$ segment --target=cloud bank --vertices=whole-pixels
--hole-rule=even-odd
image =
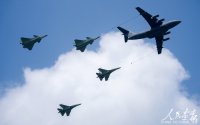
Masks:
[[[99,42],[99,48],[95,51],[91,51],[87,50],[83,53],[79,52],[74,49],[71,51],[61,55],[53,66],[51,67],[40,69],[35,69],[25,68],[24,73],[25,82],[22,86],[16,87],[7,91],[6,95],[0,99],[0,125],[54,125],[58,124],[79,125],[136,125],[157,125],[161,124],[161,120],[168,114],[171,108],[182,111],[187,108],[194,109],[199,113],[200,109],[196,104],[194,100],[188,99],[184,94],[180,92],[182,81],[188,78],[188,74],[180,63],[168,50],[164,49],[161,55],[158,56],[154,45],[145,43],[141,40],[129,41],[126,45],[120,32],[112,32],[102,36]],[[112,73],[108,81],[100,81],[96,76],[97,69],[100,67],[108,69],[114,68],[119,66],[123,68]],[[62,117],[57,111],[58,105],[62,103],[68,105],[79,103],[82,103],[82,105],[73,109],[71,113],[70,117]]]

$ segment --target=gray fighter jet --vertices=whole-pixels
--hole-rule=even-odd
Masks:
[[[92,44],[96,39],[101,38],[99,36],[95,38],[88,37],[87,36],[85,40],[83,40],[75,39],[74,42],[75,40],[75,45],[74,45],[76,48],[76,50],[81,50],[79,51],[84,52],[85,49],[87,45]]]
[[[33,35],[33,38],[29,38],[21,37],[21,43],[19,43],[23,45],[23,48],[27,48],[28,50],[32,50],[33,47],[36,42],[38,42],[39,43],[43,38],[47,36],[48,35],[41,36]]]
[[[107,81],[111,73],[121,68],[122,67],[117,67],[119,68],[115,68],[110,70],[103,69],[101,68],[97,69],[99,70],[99,73],[95,73],[97,74],[97,78],[99,78],[102,82],[102,80],[104,77],[106,82]]]
[[[60,107],[63,109],[57,108],[57,110],[59,111],[58,114],[59,112],[62,116],[66,113],[67,116],[69,116],[72,109],[77,106],[81,105],[82,104],[78,104],[70,106],[65,105],[61,104],[60,103]]]
[[[162,22],[166,19],[158,19],[156,18],[160,16],[158,15],[153,16],[145,11],[139,7],[136,7],[136,9],[144,18],[148,23],[150,25],[151,29],[147,31],[135,34],[121,27],[116,27],[123,33],[125,42],[127,42],[129,40],[141,39],[146,38],[155,38],[157,47],[158,54],[161,54],[163,46],[163,42],[168,40],[171,38],[164,38],[165,35],[170,34],[170,30],[169,32],[168,30],[174,27],[180,23],[182,22],[178,20],[176,20],[170,21],[166,23],[164,23]]]

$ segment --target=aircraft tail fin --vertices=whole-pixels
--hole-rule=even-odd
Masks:
[[[102,81],[103,78],[101,74],[99,73],[95,73],[97,74],[97,78],[98,78]]]
[[[60,111],[57,113],[59,113],[63,116],[65,112],[64,110],[58,108],[57,110]]]
[[[128,40],[128,37],[129,31],[121,27],[116,27],[123,33],[125,42],[129,41]]]

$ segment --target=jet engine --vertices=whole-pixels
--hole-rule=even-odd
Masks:
[[[170,39],[171,38],[167,38],[163,39],[163,41],[166,41]]]
[[[162,25],[162,24],[165,19],[160,19],[159,21],[158,19],[158,24],[161,25]]]
[[[151,18],[155,19],[160,16],[158,15],[156,15]]]
[[[164,34],[165,35],[170,34],[172,32],[169,31]]]

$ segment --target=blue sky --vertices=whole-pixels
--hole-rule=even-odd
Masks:
[[[52,0],[0,0],[0,32],[1,36],[0,39],[1,43],[0,50],[1,59],[0,64],[1,68],[0,73],[0,89],[2,90],[17,83],[23,83],[23,70],[25,67],[38,68],[48,67],[54,64],[59,55],[73,49],[73,40],[77,38],[82,39],[88,36],[94,37],[110,31],[117,31],[115,27],[128,19],[134,18],[121,26],[125,27],[135,32],[143,31],[150,28],[141,16],[138,17],[138,13],[135,9],[135,7],[139,6],[152,14],[159,14],[161,18],[165,18],[167,22],[168,20],[177,19],[183,22],[172,30],[169,36],[171,39],[163,45],[172,52],[180,61],[191,76],[184,84],[189,94],[196,94],[200,95],[199,89],[200,87],[199,83],[200,65],[199,56],[198,56],[200,44],[198,40],[200,24],[199,12],[200,12],[199,4],[200,2],[196,0],[188,1],[169,0],[151,1],[152,2],[141,0],[136,1],[134,0],[100,0],[102,1],[94,0],[86,0],[82,1],[70,0],[58,0],[60,1]],[[40,44],[35,44],[34,49],[30,51],[23,49],[19,43],[20,41],[20,37],[32,37],[33,34],[40,35],[49,34]],[[95,50],[98,46],[97,41],[93,46],[89,46],[89,49]],[[145,38],[145,42],[155,43],[154,39],[150,40]]]

